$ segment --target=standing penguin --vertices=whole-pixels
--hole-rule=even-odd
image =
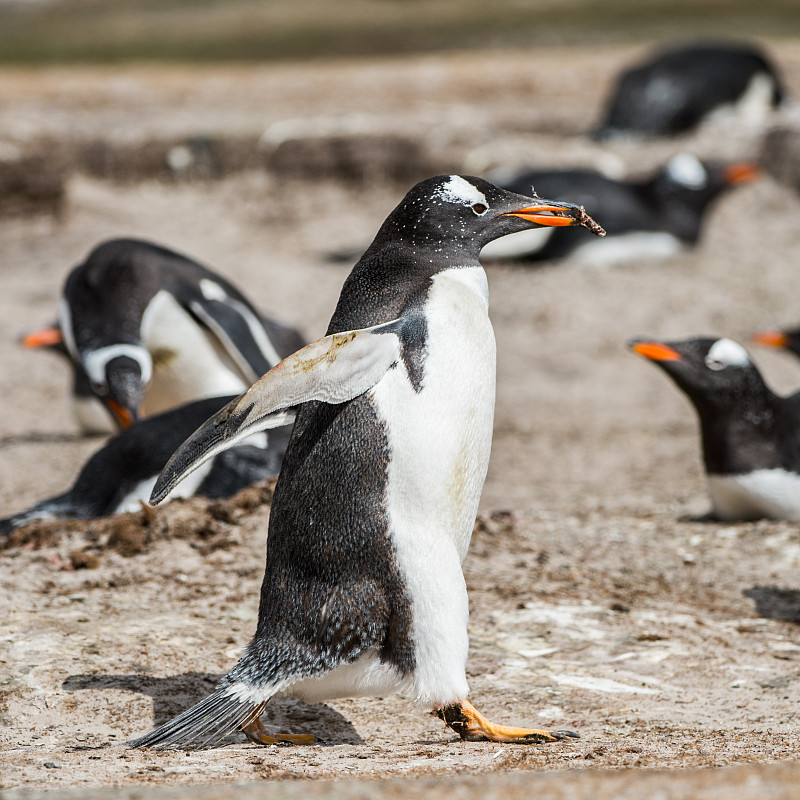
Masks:
[[[240,727],[255,742],[274,743],[258,719],[267,701],[280,692],[314,702],[337,697],[402,692],[434,712],[465,739],[539,743],[574,734],[505,727],[491,723],[469,704],[466,676],[468,600],[461,565],[466,554],[489,459],[495,392],[495,341],[489,317],[487,278],[477,258],[482,245],[494,238],[535,225],[583,225],[602,235],[602,230],[577,206],[508,193],[479,178],[453,175],[430,178],[414,186],[388,218],[347,279],[325,337],[290,356],[194,433],[171,458],[155,486],[151,502],[159,502],[183,477],[209,457],[251,433],[281,423],[289,410],[297,408],[297,420],[285,456],[270,512],[267,559],[256,633],[240,660],[210,697],[131,745],[153,747],[204,747]]]
[[[714,517],[725,521],[748,520],[762,517],[800,521],[800,393],[783,398],[772,392],[742,346],[730,339],[695,338],[676,342],[663,342],[636,339],[628,344],[633,351],[653,361],[667,373],[694,405],[699,417],[704,462]]]
[[[121,428],[129,427],[143,414],[149,415],[201,398],[238,393],[303,343],[297,331],[260,316],[250,302],[224,278],[186,257],[149,242],[132,239],[114,239],[98,245],[83,263],[72,269],[63,288],[59,325],[67,352]]]

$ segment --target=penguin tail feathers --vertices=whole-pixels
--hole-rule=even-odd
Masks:
[[[263,710],[265,703],[243,698],[227,687],[219,690],[202,701],[149,733],[128,743],[131,748],[177,749],[196,750],[213,747],[227,736],[255,720]]]

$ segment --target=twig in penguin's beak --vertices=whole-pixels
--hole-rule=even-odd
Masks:
[[[516,210],[503,213],[498,216],[516,216],[539,225],[551,227],[579,226],[584,227],[592,233],[603,238],[607,232],[587,214],[584,207],[569,203],[563,203],[546,200],[542,200],[542,202]]]

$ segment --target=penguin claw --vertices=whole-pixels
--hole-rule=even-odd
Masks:
[[[501,743],[519,743],[524,744],[553,742],[571,738],[581,738],[576,732],[563,730],[557,731],[519,728],[492,723],[467,701],[463,701],[445,707],[433,712],[466,741],[489,741]]]
[[[319,740],[312,734],[288,734],[278,732],[266,727],[258,718],[242,727],[243,731],[249,740],[257,744],[264,745],[278,745],[287,746],[316,744]]]

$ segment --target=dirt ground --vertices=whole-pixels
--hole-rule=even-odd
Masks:
[[[320,745],[257,748],[237,737],[217,750],[190,753],[129,751],[123,743],[203,697],[234,662],[255,627],[270,487],[249,490],[230,502],[178,501],[147,517],[28,527],[0,555],[0,787],[7,789],[85,789],[308,779],[315,784],[274,786],[281,796],[459,796],[477,790],[517,798],[540,790],[556,797],[731,796],[784,797],[800,778],[797,762],[800,688],[800,535],[795,524],[764,521],[731,525],[700,521],[707,508],[694,412],[666,377],[624,348],[628,338],[726,335],[744,342],[755,327],[800,324],[800,195],[766,176],[723,197],[710,214],[700,246],[664,264],[645,263],[595,270],[567,262],[535,269],[500,264],[487,268],[498,346],[498,397],[492,461],[466,569],[471,605],[469,675],[473,702],[495,721],[576,730],[580,740],[530,747],[463,742],[401,697],[344,700],[311,707],[286,699],[271,704],[267,715],[284,729],[317,734]],[[0,72],[0,147],[10,153],[37,136],[127,143],[154,136],[286,134],[354,131],[415,136],[435,163],[476,173],[516,164],[606,164],[640,173],[678,150],[733,158],[758,156],[762,139],[752,131],[707,131],[669,143],[597,146],[582,135],[596,119],[608,80],[639,48],[621,47],[588,51],[498,52],[303,66],[84,69]],[[322,334],[349,266],[324,262],[326,252],[363,246],[405,190],[374,175],[359,183],[286,178],[251,170],[213,182],[108,182],[76,174],[70,178],[63,214],[0,219],[3,287],[0,303],[0,517],[65,488],[99,440],[78,438],[68,409],[68,372],[55,356],[25,352],[15,343],[20,333],[55,317],[58,290],[67,270],[101,239],[128,234],[163,242],[221,270],[262,306],[314,338]],[[750,348],[769,383],[782,393],[800,388],[800,361]],[[768,42],[794,95],[800,98],[800,43]],[[731,771],[653,772],[750,764]]]

